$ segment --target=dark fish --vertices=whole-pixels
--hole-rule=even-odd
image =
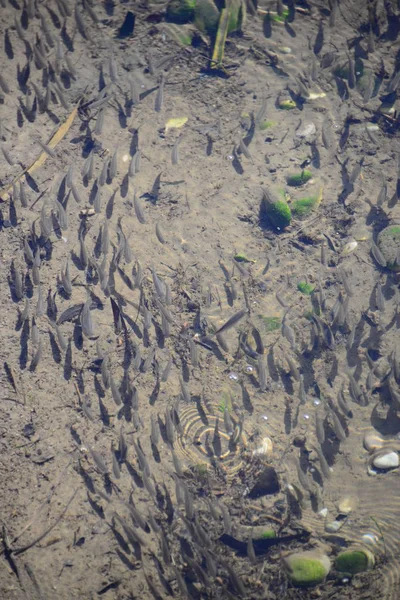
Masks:
[[[340,276],[345,290],[349,297],[352,297],[354,293],[349,281],[349,279],[346,273],[342,267],[339,271]]]
[[[372,239],[371,241],[371,252],[373,256],[376,261],[380,266],[385,267],[387,266],[387,262],[384,256],[381,251]]]
[[[256,557],[254,548],[253,541],[251,537],[249,537],[247,544],[247,555],[251,564],[254,565],[256,562]]]
[[[29,304],[29,300],[26,296],[25,298],[25,303],[23,311],[20,314],[20,322],[23,323],[29,319],[29,310],[30,306]]]
[[[81,172],[82,177],[84,178],[86,177],[89,181],[91,180],[93,176],[94,164],[94,150],[92,149],[89,154],[85,162]]]
[[[331,409],[329,413],[329,414],[331,421],[332,426],[336,436],[339,440],[340,441],[345,441],[346,439],[346,434],[343,428],[339,418],[335,411],[336,410]]]
[[[295,350],[296,348],[296,342],[295,333],[293,329],[286,323],[286,314],[282,321],[282,335],[287,339],[290,344],[292,349]]]
[[[229,347],[227,343],[226,339],[223,334],[219,333],[217,333],[216,336],[217,341],[220,346],[225,352],[229,353]]]
[[[296,381],[300,381],[301,377],[300,373],[297,367],[292,358],[288,355],[285,356],[287,363],[288,363],[291,375]]]
[[[185,511],[187,519],[192,520],[194,515],[194,507],[193,498],[189,490],[188,486],[184,483],[184,497]]]
[[[316,446],[312,446],[312,449],[317,453],[323,475],[328,479],[331,477],[331,470],[325,457],[320,447]]]
[[[109,175],[111,180],[112,180],[116,177],[117,173],[117,165],[118,153],[118,149],[116,148],[111,158],[109,169]]]
[[[42,344],[41,340],[38,344],[36,351],[33,357],[29,367],[30,371],[35,371],[40,361],[42,353]]]
[[[68,297],[71,296],[72,292],[72,286],[69,269],[69,263],[68,258],[65,265],[65,269],[61,271],[61,279],[63,288],[65,293]]]
[[[40,340],[39,331],[36,324],[35,318],[33,316],[32,320],[31,335],[32,346],[36,346],[38,345]]]
[[[239,144],[239,148],[241,153],[249,160],[254,164],[253,158],[252,157],[243,139],[240,139]]]
[[[388,94],[395,92],[400,82],[400,69],[394,73],[394,74],[392,78],[389,83],[387,90]]]
[[[167,364],[164,369],[161,376],[161,380],[162,382],[166,382],[168,379],[171,371],[172,365],[172,357],[170,354]]]
[[[189,390],[182,378],[183,377],[179,377],[180,386],[181,390],[181,394],[184,401],[189,404],[190,402],[191,404],[191,398]]]
[[[198,345],[195,343],[194,339],[190,337],[188,341],[190,350],[191,362],[193,367],[198,367],[199,363],[198,349]]]
[[[179,147],[180,141],[181,143],[181,138],[178,138],[175,143],[172,149],[171,155],[171,159],[172,165],[174,165],[178,164],[179,157],[178,153]]]
[[[300,374],[299,394],[299,398],[301,406],[302,405],[306,404],[307,398],[307,397],[304,384],[304,376]]]
[[[96,124],[94,130],[94,134],[97,135],[101,135],[103,128],[104,122],[105,110],[101,109],[98,114],[96,120]]]
[[[354,59],[350,56],[348,58],[348,83],[350,88],[353,89],[355,88],[356,82],[355,63]]]
[[[165,422],[167,438],[168,441],[172,447],[175,440],[175,433],[174,428],[169,409],[167,409],[165,413]]]
[[[133,105],[138,104],[140,101],[140,87],[137,81],[132,76],[128,78],[128,82],[130,87],[130,91],[131,101]]]
[[[156,112],[160,112],[163,105],[164,99],[164,88],[166,79],[166,75],[167,74],[163,73],[161,75],[159,87],[156,97],[155,104],[155,110]]]
[[[89,297],[82,307],[80,319],[83,334],[87,337],[93,337],[94,333],[93,324],[90,311],[91,307],[91,301]],[[60,324],[60,318],[58,322]]]
[[[19,183],[19,195],[22,207],[26,208],[28,205],[27,198],[24,186],[23,186],[21,180]]]
[[[113,83],[117,83],[118,79],[118,72],[116,63],[114,57],[111,55],[109,59],[109,70],[110,78]]]
[[[152,444],[157,447],[157,446],[159,442],[160,433],[157,421],[156,420],[154,415],[151,415],[151,431],[150,435]]]
[[[148,475],[146,471],[143,471],[143,482],[146,489],[150,496],[154,499],[155,499],[157,494],[155,486],[153,480],[150,475]]]
[[[239,311],[234,315],[223,325],[215,332],[215,335],[221,334],[231,328],[235,325],[247,314],[247,309],[243,309]]]
[[[331,0],[331,6],[329,18],[329,26],[333,28],[335,26],[338,10],[338,5],[337,0]]]
[[[102,186],[106,183],[108,172],[108,171],[110,160],[109,158],[106,158],[103,164],[102,170],[98,179],[98,183],[101,187]]]
[[[385,301],[382,289],[380,282],[378,282],[376,286],[376,304],[378,308],[381,312],[384,312],[385,308]]]
[[[387,185],[386,181],[385,181],[382,186],[379,193],[377,200],[377,206],[382,206],[385,201],[386,203],[387,195]]]
[[[136,195],[136,193],[134,193],[134,207],[136,215],[138,220],[141,224],[145,224],[147,222],[146,221],[143,210]]]
[[[13,264],[14,280],[14,292],[17,299],[20,300],[23,298],[23,283],[21,274],[18,268],[16,268],[15,264]]]
[[[14,160],[9,152],[2,146],[2,151],[5,158],[9,165],[13,166],[15,164],[15,160]]]
[[[325,441],[324,417],[321,410],[317,410],[315,414],[315,418],[316,432],[317,438],[320,445],[323,445]]]
[[[45,313],[45,302],[43,296],[41,285],[39,285],[38,288],[38,297],[36,309],[36,316],[39,317],[43,316]]]
[[[154,269],[154,268],[151,269],[152,273],[152,277],[154,286],[158,297],[161,301],[161,302],[165,302],[166,298],[166,290],[165,285],[161,279],[158,276]]]
[[[51,157],[55,159],[57,155],[56,154],[52,148],[38,140],[37,142],[45,153]]]
[[[260,391],[264,392],[266,390],[267,386],[267,370],[266,366],[265,357],[263,356],[259,356],[258,358],[257,365],[258,375],[259,381]]]
[[[349,372],[346,374],[348,375],[349,383],[349,388],[350,394],[354,402],[363,406],[365,405],[364,395],[361,389],[355,379],[353,375]]]
[[[77,204],[81,204],[82,203],[82,199],[78,190],[74,182],[72,180],[71,183],[70,188],[75,201],[76,201]]]
[[[165,243],[165,239],[160,227],[159,223],[156,223],[156,234],[157,238],[161,244],[163,244]]]
[[[348,337],[346,346],[349,351],[353,346],[355,340],[355,336],[357,327],[357,324],[355,324],[352,329]]]
[[[68,229],[68,219],[67,214],[64,208],[61,203],[56,200],[55,203],[55,210],[57,217],[61,230],[65,230],[64,231]]]

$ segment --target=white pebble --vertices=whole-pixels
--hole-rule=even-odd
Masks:
[[[389,469],[398,467],[400,463],[398,453],[393,451],[386,452],[388,453],[378,455],[378,456],[373,459],[373,464],[375,468],[384,469]]]

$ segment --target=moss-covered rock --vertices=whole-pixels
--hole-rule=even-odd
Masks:
[[[219,11],[213,0],[197,0],[196,2],[194,14],[194,22],[197,28],[204,33],[211,36],[215,36],[217,33],[220,15]]]
[[[309,170],[304,170],[300,173],[296,174],[292,174],[287,177],[287,184],[290,186],[295,187],[299,187],[305,184],[312,178],[312,174]]]
[[[378,236],[377,243],[378,241],[378,246],[386,260],[388,268],[394,271],[400,271],[400,225],[390,225],[381,231]]]
[[[167,21],[178,24],[182,24],[190,22],[194,18],[195,12],[196,0],[170,0],[167,6],[166,17]]]
[[[329,573],[331,565],[329,557],[316,551],[308,551],[304,552],[294,553],[283,558],[282,561],[288,577],[294,586],[305,587],[316,585],[323,582]]]
[[[335,561],[335,569],[340,572],[352,575],[369,570],[374,566],[375,562],[374,555],[369,550],[362,548],[356,548],[358,549],[348,550],[343,552],[338,555]]]
[[[285,201],[273,198],[267,190],[264,190],[264,194],[262,202],[262,212],[274,229],[281,231],[285,229],[290,224],[292,216],[290,208]]]

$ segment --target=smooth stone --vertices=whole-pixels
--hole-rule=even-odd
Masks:
[[[398,452],[390,451],[380,455],[374,458],[372,462],[374,467],[380,469],[389,469],[398,467],[400,463]]]
[[[328,556],[317,551],[306,551],[304,552],[294,553],[282,558],[283,565],[285,568],[289,579],[295,586],[306,587],[316,585],[323,582],[329,573],[331,567],[331,563]]]

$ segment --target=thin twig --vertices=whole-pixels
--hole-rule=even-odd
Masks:
[[[18,548],[12,549],[12,553],[15,555],[21,554],[35,545],[44,539],[51,531],[61,520],[67,511],[67,510],[77,494],[78,490],[75,490],[74,492],[64,509],[54,523],[50,526],[41,534],[36,538],[29,543],[24,546]]]

